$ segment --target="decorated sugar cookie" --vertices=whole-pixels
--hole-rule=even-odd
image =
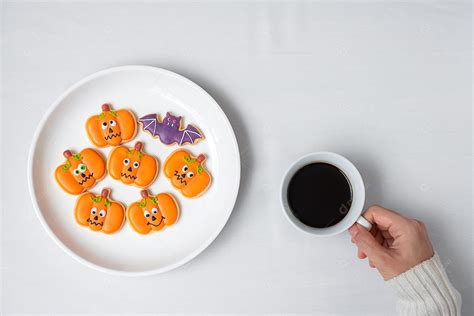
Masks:
[[[69,150],[64,151],[63,155],[67,159],[64,163],[57,167],[55,171],[55,178],[60,187],[69,194],[77,195],[92,187],[106,175],[106,166],[105,161],[101,155],[93,149],[87,148],[76,154],[74,154]]]
[[[154,157],[145,153],[142,151],[143,145],[141,142],[137,142],[133,148],[129,148],[122,146],[118,146],[111,151],[108,158],[107,166],[110,176],[114,179],[119,180],[128,185],[134,185],[140,187],[147,187],[156,179],[159,169],[159,161]]]
[[[125,143],[131,140],[135,137],[137,130],[137,126],[136,119],[132,112],[124,109],[122,109],[115,111],[111,109],[109,104],[102,104],[102,114],[90,116],[86,123],[86,129],[88,136],[92,143],[98,147],[115,146]]]
[[[141,190],[142,199],[141,200],[130,205],[127,210],[127,219],[133,229],[140,234],[147,234],[154,231],[161,231],[164,227],[172,225],[176,222],[179,216],[179,207],[176,201],[172,195],[167,193],[161,193],[155,196],[151,196],[147,190]]]
[[[205,169],[203,165],[204,161],[206,158],[202,153],[196,157],[192,156],[187,150],[176,150],[166,160],[164,166],[164,172],[166,177],[169,178],[173,186],[180,191],[186,197],[198,197],[206,191],[210,185],[211,181],[211,175]]]
[[[143,130],[149,132],[154,137],[158,137],[163,144],[170,145],[177,143],[180,146],[187,144],[193,144],[204,138],[202,132],[196,127],[190,124],[184,129],[181,128],[181,123],[182,117],[173,115],[168,111],[161,122],[157,114],[151,114],[141,117],[138,122],[142,124]]]
[[[110,189],[103,189],[100,196],[96,196],[89,192],[85,193],[78,198],[74,210],[74,215],[78,224],[89,228],[94,231],[100,231],[109,234],[114,233],[121,228],[125,219],[125,207],[120,203],[109,199]]]

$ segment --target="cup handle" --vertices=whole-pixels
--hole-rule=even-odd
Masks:
[[[372,227],[372,224],[366,219],[361,215],[361,217],[360,215],[356,222],[361,225],[367,230],[370,231]]]

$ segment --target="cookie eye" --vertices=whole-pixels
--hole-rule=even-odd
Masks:
[[[151,217],[150,216],[150,212],[146,210],[144,212],[144,216],[147,218]]]
[[[95,215],[97,213],[97,209],[98,208],[94,207],[91,209],[91,214]]]
[[[157,208],[152,208],[152,212],[153,214],[157,214],[158,212]]]
[[[87,169],[85,164],[80,164],[78,167],[78,169],[82,172],[86,171],[86,169]]]
[[[76,169],[73,171],[75,175],[78,175],[82,172],[78,169]]]
[[[139,167],[139,163],[138,162],[134,162],[133,165],[134,168],[138,168]]]
[[[117,123],[113,120],[110,120],[109,122],[110,126],[115,126],[116,124]]]
[[[187,172],[189,168],[188,167],[187,165],[184,165],[182,169],[183,172]]]
[[[105,217],[106,213],[106,211],[105,210],[101,210],[99,213],[99,216],[104,217]]]
[[[188,178],[192,178],[194,175],[194,173],[192,172],[188,172],[187,175]]]
[[[123,160],[123,163],[126,167],[129,163],[131,161],[127,158]]]
[[[106,123],[108,122],[103,122],[101,126],[101,127],[104,131],[106,129],[108,124]]]

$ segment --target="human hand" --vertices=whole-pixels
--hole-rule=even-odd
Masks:
[[[349,228],[352,240],[356,245],[358,249],[358,257],[361,259],[368,257],[370,267],[377,268],[384,280],[388,280],[408,270],[418,264],[432,257],[434,253],[425,225],[421,221],[405,218],[397,213],[379,206],[372,206],[362,215],[374,225],[370,232],[357,223]]]

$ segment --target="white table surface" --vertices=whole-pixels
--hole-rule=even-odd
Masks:
[[[352,2],[276,3],[156,2],[78,2],[67,4],[53,1],[5,2],[2,8],[2,153],[1,157],[2,191],[2,299],[0,311],[9,314],[40,312],[96,313],[209,312],[253,313],[370,314],[395,314],[395,297],[376,272],[355,256],[356,251],[347,233],[331,238],[321,239],[298,232],[286,222],[278,202],[279,183],[284,171],[293,160],[310,151],[330,150],[344,154],[358,166],[367,184],[367,204],[379,203],[426,222],[433,242],[454,284],[464,296],[463,311],[465,315],[474,315],[473,295],[472,122],[471,95],[471,9],[469,3],[358,3]],[[216,241],[194,261],[172,272],[145,278],[126,278],[106,275],[83,266],[61,251],[46,234],[35,215],[28,194],[26,175],[27,155],[34,130],[50,104],[70,85],[84,76],[101,69],[126,64],[145,64],[166,68],[186,76],[206,89],[224,109],[236,132],[241,151],[242,175],[240,195],[230,220]]]

